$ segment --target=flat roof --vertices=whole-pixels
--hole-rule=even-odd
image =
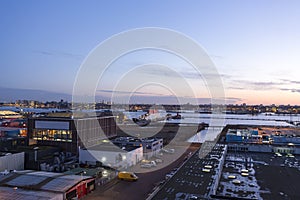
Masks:
[[[129,137],[120,136],[115,138],[114,137],[113,142],[135,142],[150,143],[158,141],[163,140],[163,138],[151,137],[145,138]]]
[[[0,126],[0,131],[7,131],[20,130],[26,130],[26,128],[10,127],[4,127]]]
[[[0,152],[0,157],[6,156],[9,155],[22,153],[24,152]]]
[[[115,118],[115,116],[111,115],[108,114],[110,113],[102,112],[64,112],[51,112],[44,116],[33,117],[30,119],[42,119],[46,120],[47,119],[66,120],[80,120],[86,119],[105,118]]]
[[[105,151],[122,152],[128,152],[142,147],[140,146],[124,145],[117,144],[110,142],[106,143],[102,143],[88,148],[88,150],[93,150],[97,151],[97,150],[101,151]]]
[[[104,169],[100,167],[94,168],[83,168],[80,167],[72,169],[69,171],[64,172],[64,174],[71,175],[82,175],[80,174],[84,172],[84,175],[89,176],[95,176],[99,173],[103,171]]]

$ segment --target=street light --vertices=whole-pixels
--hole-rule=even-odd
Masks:
[[[83,180],[83,174],[86,174],[86,170],[85,172],[84,170],[80,172],[81,176],[81,180]]]
[[[39,147],[34,147],[33,149],[35,150],[34,155],[35,161],[37,164],[37,170],[39,170],[38,156],[38,153]]]

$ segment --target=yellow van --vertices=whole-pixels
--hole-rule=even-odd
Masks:
[[[130,172],[122,171],[118,173],[118,179],[123,180],[132,181],[136,181],[138,180],[138,176],[136,175],[132,172]]]

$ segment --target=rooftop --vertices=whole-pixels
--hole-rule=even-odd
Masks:
[[[0,152],[0,157],[6,156],[19,153],[20,152]]]
[[[87,118],[104,117],[111,117],[113,116],[111,112],[105,111],[86,112],[82,111],[72,111],[74,112],[69,111],[65,111],[63,112],[50,112],[45,115],[37,117],[38,118],[54,118],[71,119],[83,119]]]
[[[57,199],[61,199],[62,197],[62,195],[52,192],[37,191],[25,190],[19,188],[13,187],[15,188],[9,187],[0,187],[0,193],[1,199],[11,199],[30,200],[44,200]]]
[[[142,146],[125,145],[109,142],[105,142],[107,143],[102,143],[88,148],[88,150],[102,151],[106,151],[121,152],[128,152],[136,149],[141,147]]]
[[[28,189],[39,190],[51,192],[65,192],[80,182],[84,180],[88,180],[93,177],[88,176],[68,175],[61,173],[57,173],[38,171],[34,171],[28,170],[26,171],[12,173],[8,175],[0,177],[0,186],[19,187],[17,188]]]
[[[118,137],[113,140],[114,143],[123,142],[135,142],[150,143],[157,141],[162,140],[162,138],[156,138],[152,137],[146,138],[140,138],[142,139],[135,137]]]
[[[64,172],[64,174],[69,175],[82,175],[84,174],[85,176],[89,176],[93,177],[96,176],[104,170],[104,169],[100,167],[94,168],[83,168],[80,167],[72,169],[69,171]]]

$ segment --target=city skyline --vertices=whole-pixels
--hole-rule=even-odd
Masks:
[[[207,53],[214,63],[222,80],[225,93],[225,99],[232,103],[263,104],[300,104],[300,82],[298,78],[300,60],[296,58],[300,50],[300,27],[299,23],[300,15],[297,9],[299,5],[299,1],[291,1],[287,3],[282,1],[254,1],[198,2],[194,1],[187,3],[169,1],[163,2],[117,2],[119,3],[90,1],[84,3],[79,1],[47,1],[43,2],[35,1],[18,2],[2,1],[0,5],[2,30],[1,45],[1,57],[0,61],[2,77],[0,81],[0,87],[33,90],[48,91],[71,95],[76,75],[82,63],[91,51],[100,43],[111,36],[127,30],[146,27],[160,27],[174,30],[186,35],[194,40],[205,49]],[[150,51],[132,54],[120,59],[112,65],[111,75],[118,77],[120,73],[138,65],[157,61],[173,66],[191,84],[196,93],[196,98],[203,99],[209,98],[209,91],[205,90],[205,80],[199,79],[193,73],[182,61],[169,55]],[[158,101],[165,101],[173,96],[167,91],[153,86],[138,89],[136,95],[140,102],[153,96]],[[131,92],[124,90],[115,92],[110,76],[103,78],[95,95],[108,96],[112,93],[127,95]],[[153,69],[142,73],[155,75],[159,78],[166,78],[169,73]],[[199,86],[204,88],[198,93]],[[182,96],[187,96],[183,91]]]

